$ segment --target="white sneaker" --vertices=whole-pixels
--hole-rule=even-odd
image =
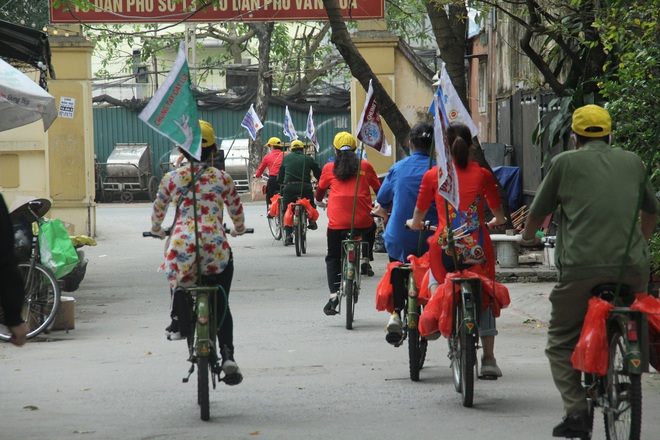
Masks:
[[[386,331],[389,333],[392,333],[400,335],[402,334],[402,323],[401,319],[395,311],[391,316],[386,327]]]

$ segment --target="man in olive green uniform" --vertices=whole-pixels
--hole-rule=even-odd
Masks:
[[[562,398],[566,416],[553,430],[553,437],[580,437],[591,430],[591,422],[588,418],[586,393],[581,383],[579,371],[573,368],[570,357],[579,339],[592,288],[601,283],[617,283],[631,226],[634,228],[631,246],[627,259],[623,283],[630,285],[634,292],[646,292],[649,278],[649,252],[647,243],[655,227],[659,205],[648,177],[644,186],[645,170],[642,160],[634,153],[610,147],[611,120],[608,111],[596,105],[587,105],[576,110],[573,115],[571,136],[577,149],[564,152],[553,158],[547,174],[538,189],[524,229],[518,240],[521,245],[538,244],[540,240],[535,234],[546,217],[556,211],[558,227],[555,253],[558,281],[550,295],[552,307],[546,350],[555,384]],[[636,211],[641,188],[641,213]],[[639,213],[640,221],[632,224],[633,220]]]
[[[284,185],[282,192],[282,196],[285,207],[294,202],[300,197],[309,199],[313,207],[315,207],[313,190],[311,182],[311,172],[318,181],[321,174],[321,168],[312,157],[304,153],[303,143],[298,140],[294,140],[290,146],[291,152],[283,158],[279,171],[277,180],[280,185]],[[286,235],[284,244],[287,246],[293,244],[292,234],[293,228],[286,225],[285,230]],[[316,222],[310,220],[308,225],[309,229],[313,230],[317,229]]]

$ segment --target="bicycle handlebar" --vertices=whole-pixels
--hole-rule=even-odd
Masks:
[[[143,231],[142,234],[143,237],[147,237],[160,238],[158,235],[154,234],[150,231]],[[244,234],[254,233],[254,228],[246,228]],[[166,236],[170,236],[171,232],[171,228],[166,228],[165,230],[165,234]],[[229,233],[230,232],[230,228],[228,228],[224,225],[223,225],[225,233]]]
[[[436,231],[437,230],[437,226],[435,225],[431,225],[430,222],[429,220],[425,221],[422,230]],[[412,229],[407,225],[409,224],[405,224],[405,229]]]

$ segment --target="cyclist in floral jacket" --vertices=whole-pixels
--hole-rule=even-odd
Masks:
[[[218,284],[226,294],[218,293],[218,317],[226,314],[218,330],[218,342],[223,360],[222,367],[230,384],[240,383],[242,376],[233,356],[233,321],[228,301],[233,274],[233,258],[223,225],[223,214],[226,207],[234,225],[230,232],[232,236],[241,235],[245,232],[243,207],[232,179],[228,173],[207,165],[216,150],[214,130],[208,122],[199,120],[202,131],[202,146],[201,163],[197,161],[186,152],[183,153],[193,165],[194,172],[188,167],[180,167],[164,175],[154,202],[151,219],[153,234],[165,239],[165,232],[162,226],[169,203],[175,205],[176,211],[174,224],[166,244],[165,261],[161,268],[165,271],[172,293],[173,303],[177,301],[177,289],[192,286],[197,281],[197,267],[196,256],[199,252],[203,282]],[[174,315],[172,323],[168,328],[168,340],[183,339],[188,329],[178,325]],[[195,228],[192,185],[193,177],[195,182],[195,195],[197,208],[198,252],[196,252]]]

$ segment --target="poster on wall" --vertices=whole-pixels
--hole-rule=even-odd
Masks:
[[[62,118],[73,118],[75,111],[75,98],[61,97],[59,103],[59,107],[58,116]]]
[[[53,0],[49,0],[50,19],[51,23],[102,23],[191,22],[262,21],[324,21],[328,19],[322,0],[217,0],[215,5],[207,6],[204,1],[188,0],[89,0],[90,7],[82,8],[67,4],[60,9],[53,7]],[[371,20],[384,18],[384,0],[338,0],[338,4],[343,13],[344,18],[348,20]],[[198,6],[200,2],[204,6]]]

